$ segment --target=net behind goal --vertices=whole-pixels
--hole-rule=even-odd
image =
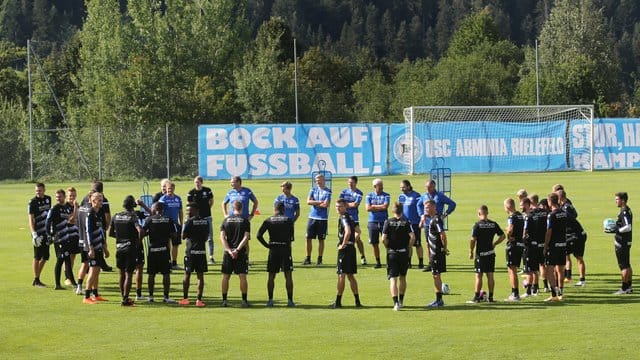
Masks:
[[[592,161],[593,105],[558,105],[556,106],[456,107],[410,107],[404,109],[405,133],[401,151],[406,174],[424,174],[434,167],[436,162],[443,163],[454,172],[532,172],[574,170],[592,170]]]

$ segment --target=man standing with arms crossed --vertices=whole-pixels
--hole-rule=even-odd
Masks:
[[[163,205],[157,201],[151,208],[151,215],[145,219],[142,237],[149,235],[149,246],[147,258],[148,288],[149,286],[149,302],[154,302],[155,275],[160,272],[163,276],[164,303],[173,303],[177,302],[169,297],[170,285],[170,249],[171,239],[176,238],[177,234],[175,225],[172,219],[163,215]]]
[[[348,180],[348,187],[341,192],[339,196],[340,199],[345,199],[347,203],[347,212],[351,217],[355,224],[355,239],[357,247],[361,257],[361,264],[366,265],[367,263],[363,243],[361,239],[361,229],[359,225],[359,206],[364,196],[362,191],[357,188],[358,176],[350,176]]]
[[[426,204],[429,200],[433,200],[436,208],[436,212],[444,223],[445,219],[455,210],[456,206],[455,202],[443,193],[436,190],[436,182],[430,178],[425,185],[426,187],[426,192],[422,194],[421,200],[418,204],[418,214],[421,216],[420,227],[425,229],[425,236],[427,236],[427,230],[429,225],[427,221]],[[430,265],[425,267],[423,271],[426,272],[431,271]],[[427,252],[429,251],[429,247],[427,247]],[[426,253],[429,257],[430,254]],[[445,210],[445,204],[447,208]]]
[[[243,204],[239,201],[232,202],[233,210],[233,214],[225,218],[221,225],[220,239],[225,251],[222,266],[222,281],[221,285],[222,299],[221,307],[228,307],[228,302],[227,297],[229,285],[229,281],[232,273],[238,274],[240,281],[240,288],[242,296],[242,307],[251,307],[247,299],[248,285],[247,279],[248,269],[248,261],[247,248],[250,237],[250,221],[242,216],[243,210]]]
[[[547,198],[551,211],[547,217],[547,228],[544,248],[547,279],[551,288],[551,297],[544,300],[554,302],[563,300],[564,268],[566,261],[566,229],[567,215],[560,207],[557,194],[551,193]]]
[[[322,260],[324,249],[324,242],[326,237],[328,225],[328,209],[331,199],[331,190],[325,186],[325,177],[319,173],[315,178],[316,185],[309,192],[307,200],[307,204],[311,206],[306,233],[306,256],[303,265],[311,265],[312,240],[318,237],[318,253],[317,266],[322,265]]]
[[[517,270],[521,263],[525,245],[523,238],[524,224],[524,218],[522,214],[515,209],[515,201],[511,198],[504,199],[504,208],[508,215],[506,233],[507,234],[506,257],[509,279],[511,287],[511,292],[509,296],[505,301],[513,302],[514,301],[520,301],[519,288],[519,284]]]
[[[403,207],[400,203],[396,202],[393,207],[393,216],[385,222],[382,233],[382,240],[387,250],[387,277],[390,282],[390,290],[394,305],[393,310],[398,311],[403,306],[403,302],[406,291],[406,276],[409,265],[409,254],[415,240],[413,228],[409,220],[403,216]]]
[[[40,277],[43,268],[50,256],[50,245],[47,237],[46,222],[47,215],[52,205],[51,197],[45,194],[45,186],[42,182],[35,185],[35,197],[30,200],[28,206],[28,217],[32,240],[34,258],[33,256],[32,267],[34,278],[32,286],[40,288],[46,288],[45,284],[41,282]]]
[[[381,268],[379,244],[381,234],[383,229],[384,223],[388,218],[388,209],[390,202],[390,195],[383,191],[383,181],[377,177],[372,183],[375,190],[366,195],[366,209],[369,213],[368,220],[369,242],[372,245],[376,264],[373,268]]]
[[[182,230],[182,237],[186,243],[185,256],[184,260],[185,272],[183,282],[183,299],[179,301],[180,305],[189,305],[188,293],[191,273],[195,272],[197,276],[197,299],[195,305],[203,308],[205,304],[202,300],[204,285],[204,273],[208,271],[206,256],[206,243],[209,232],[209,221],[199,216],[198,204],[192,202],[187,205],[188,220],[184,224]]]
[[[209,233],[207,242],[209,246],[208,252],[209,256],[209,264],[215,264],[214,255],[214,244],[212,226],[212,219],[211,208],[214,202],[214,196],[213,192],[209,187],[203,186],[203,176],[196,176],[194,179],[194,188],[189,191],[187,198],[187,202],[195,202],[198,206],[200,216],[209,222]]]
[[[402,193],[399,196],[398,201],[403,207],[403,216],[408,219],[411,225],[415,238],[414,246],[418,257],[418,269],[424,269],[423,254],[423,248],[421,244],[420,217],[418,213],[418,205],[421,200],[421,196],[418,192],[414,191],[410,182],[411,181],[405,179],[401,181],[401,185],[400,188]],[[409,255],[409,267],[411,267],[411,260],[413,248],[410,248]]]
[[[116,238],[116,262],[117,266],[120,271],[120,277],[119,282],[122,299],[121,306],[133,306],[134,302],[129,297],[132,284],[133,271],[136,269],[138,252],[141,240],[142,229],[138,221],[138,216],[134,210],[136,203],[134,196],[129,195],[124,199],[123,206],[125,211],[116,214],[112,218],[109,228],[109,236]]]
[[[269,250],[268,261],[267,263],[268,279],[267,285],[268,297],[267,307],[274,307],[273,297],[275,276],[282,270],[285,277],[288,302],[287,306],[291,307],[295,306],[293,299],[293,281],[292,277],[293,263],[291,252],[291,244],[294,240],[293,235],[293,231],[294,227],[292,219],[285,215],[285,204],[282,202],[277,202],[274,208],[275,212],[274,215],[264,220],[257,234],[258,241]],[[269,233],[269,243],[265,242],[264,235],[265,231]]]

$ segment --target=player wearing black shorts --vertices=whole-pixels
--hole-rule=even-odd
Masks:
[[[442,299],[442,281],[441,274],[446,272],[446,257],[449,253],[447,246],[447,239],[442,218],[436,211],[436,202],[432,199],[425,201],[425,207],[426,223],[430,224],[426,227],[427,240],[429,248],[430,264],[432,274],[434,282],[434,288],[437,298],[426,307],[441,307],[445,305]]]
[[[548,200],[546,198],[540,200],[536,209],[532,214],[532,217],[536,223],[535,238],[538,245],[538,249],[537,256],[539,264],[539,277],[543,282],[544,292],[550,292],[548,281],[546,277],[545,252],[544,250],[547,227],[547,218],[550,211],[548,204]],[[534,282],[534,289],[539,289],[539,284]],[[533,294],[537,293],[535,290]]]
[[[474,298],[468,303],[478,303],[482,301],[481,294],[483,283],[482,275],[486,274],[489,292],[487,301],[493,302],[494,287],[495,257],[495,246],[504,241],[505,235],[499,224],[492,220],[488,219],[488,207],[482,204],[478,210],[479,220],[473,226],[471,235],[470,246],[469,259],[474,259],[475,269],[475,287]],[[494,242],[496,234],[499,238]]]
[[[104,216],[101,212],[102,206],[102,193],[98,192],[92,192],[90,196],[90,201],[91,207],[86,217],[84,228],[85,232],[86,246],[88,249],[88,256],[89,270],[83,303],[88,304],[95,304],[100,301],[106,301],[106,299],[99,295],[98,288],[100,271],[105,264],[105,258],[109,258],[109,251],[107,245],[105,234]]]
[[[177,236],[175,224],[172,219],[163,215],[163,207],[162,203],[157,202],[152,205],[151,211],[151,215],[144,220],[142,237],[149,236],[149,246],[147,258],[147,265],[149,296],[148,301],[154,302],[155,275],[159,273],[163,275],[163,284],[164,296],[163,301],[166,303],[175,303],[175,301],[169,297],[171,265],[170,262],[170,247],[171,239]]]
[[[328,207],[329,209],[332,194],[330,189],[326,187],[326,181],[324,175],[318,174],[315,178],[316,185],[309,192],[307,199],[307,205],[311,205],[306,232],[306,256],[302,265],[311,265],[312,240],[318,237],[318,251],[317,266],[322,265],[322,260],[324,249],[324,243],[326,238],[328,223]]]
[[[409,255],[415,240],[415,234],[410,220],[403,215],[404,205],[396,201],[393,206],[392,211],[394,216],[385,221],[382,233],[382,241],[387,250],[387,277],[390,282],[390,290],[394,305],[393,308],[396,312],[403,306],[403,302],[406,291],[406,275],[409,267],[410,261]]]
[[[66,278],[70,280],[72,285],[75,287],[77,286],[74,279],[70,256],[72,243],[69,237],[69,228],[68,223],[74,209],[65,201],[66,197],[66,193],[62,188],[55,192],[56,204],[49,211],[46,220],[46,228],[49,235],[53,241],[57,260],[55,266],[55,289],[60,290],[64,289],[60,281],[62,268],[64,263],[65,268]]]
[[[584,253],[587,236],[586,232],[583,227],[577,219],[578,214],[577,211],[570,201],[567,199],[565,190],[561,189],[554,192],[558,195],[560,205],[562,209],[567,215],[567,224],[566,228],[567,234],[567,253],[564,273],[565,277],[565,282],[570,282],[572,279],[572,264],[571,255],[573,254],[576,259],[580,278],[578,282],[575,283],[575,286],[582,286],[586,285],[586,268],[584,260]]]
[[[349,280],[350,286],[355,298],[355,306],[358,308],[362,307],[359,296],[358,285],[355,275],[357,271],[355,240],[355,224],[351,217],[347,214],[347,202],[343,199],[338,199],[334,205],[339,216],[338,223],[338,247],[337,270],[338,277],[337,286],[337,292],[335,301],[328,307],[336,309],[342,307],[341,299],[346,285],[346,277]]]
[[[561,301],[563,298],[564,268],[566,261],[566,229],[567,215],[560,207],[557,194],[551,193],[547,198],[551,211],[547,217],[547,229],[545,237],[545,260],[547,279],[551,287],[552,296],[544,301]]]
[[[206,252],[206,244],[209,233],[209,221],[199,216],[198,204],[191,202],[186,207],[188,219],[184,224],[182,230],[182,237],[186,243],[184,263],[184,268],[185,272],[183,282],[183,299],[179,301],[180,305],[189,305],[188,293],[191,273],[195,272],[198,278],[197,285],[197,299],[195,305],[203,308],[205,304],[202,300],[204,285],[204,273],[208,271]]]
[[[210,230],[207,241],[209,246],[208,250],[209,260],[209,264],[215,264],[214,255],[214,244],[212,228],[212,219],[211,208],[214,203],[214,196],[213,191],[208,187],[202,185],[204,180],[202,176],[196,176],[194,179],[194,188],[189,191],[187,197],[187,202],[194,202],[198,204],[199,213],[201,217],[209,221],[210,226]]]
[[[233,213],[224,219],[220,228],[220,239],[225,251],[223,258],[222,269],[222,280],[221,284],[222,300],[221,306],[226,308],[229,304],[227,298],[230,278],[232,273],[238,274],[240,282],[240,288],[242,296],[241,307],[251,307],[247,299],[248,285],[247,279],[248,269],[248,257],[246,251],[246,247],[250,238],[250,223],[248,219],[242,216],[243,206],[242,202],[235,200],[232,204]]]
[[[403,214],[410,222],[414,234],[415,240],[413,245],[415,249],[418,259],[418,269],[424,269],[424,262],[423,255],[424,251],[422,246],[421,237],[420,222],[421,218],[418,212],[418,205],[421,201],[421,195],[413,189],[409,180],[405,179],[401,181],[400,187],[401,193],[398,198],[398,202],[403,205]],[[411,267],[411,260],[413,248],[410,248],[409,259],[409,267]]]
[[[627,204],[629,195],[625,192],[619,192],[615,194],[616,206],[621,209],[617,217],[614,241],[616,256],[622,279],[622,284],[620,289],[613,293],[617,295],[633,293],[632,282],[632,268],[630,264],[630,251],[632,243],[632,213]]]
[[[119,283],[122,299],[121,306],[133,306],[134,302],[129,297],[132,284],[133,271],[137,268],[137,260],[141,241],[142,229],[138,221],[138,216],[134,210],[137,202],[133,196],[129,195],[124,199],[123,206],[125,211],[117,213],[112,218],[109,228],[109,236],[116,238],[116,261],[117,267],[120,271]]]
[[[52,205],[51,197],[45,194],[45,186],[42,182],[35,185],[35,197],[30,200],[28,206],[28,217],[32,240],[34,258],[33,256],[32,267],[34,278],[31,286],[42,288],[47,286],[41,282],[40,277],[43,267],[50,257],[49,246],[49,242],[45,225],[47,215]]]
[[[525,248],[523,256],[523,263],[524,273],[526,274],[524,282],[525,284],[526,292],[522,297],[527,297],[538,294],[538,281],[539,262],[538,255],[537,225],[535,217],[538,210],[531,206],[531,200],[526,197],[520,200],[520,206],[524,219],[523,240],[525,244]]]
[[[504,200],[504,208],[508,215],[506,233],[507,244],[506,245],[506,259],[511,289],[511,293],[505,301],[520,301],[519,293],[518,268],[520,266],[525,246],[523,238],[524,222],[524,218],[522,214],[515,209],[515,202],[511,197]]]
[[[292,277],[293,265],[291,250],[291,244],[294,240],[293,236],[294,230],[293,220],[285,214],[285,206],[284,202],[276,202],[274,210],[274,215],[264,220],[257,234],[257,238],[263,246],[269,249],[267,265],[268,277],[267,286],[268,296],[267,307],[273,307],[274,303],[273,300],[274,282],[276,275],[281,269],[284,273],[288,300],[287,306],[291,307],[295,306],[293,299],[293,281]],[[269,244],[265,241],[264,236],[265,232],[269,232]]]
[[[77,201],[77,190],[73,187],[68,187],[66,190],[67,200],[66,204],[71,210],[70,216],[67,222],[68,230],[68,236],[70,244],[70,256],[71,270],[73,273],[73,268],[76,255],[82,253],[82,248],[79,236],[78,217],[78,210],[80,205]],[[70,279],[66,278],[65,283],[66,284],[70,283]],[[66,272],[66,266],[65,268],[65,274]],[[77,284],[75,290],[77,290]]]
[[[105,196],[103,190],[103,183],[95,179],[92,183],[90,193],[82,199],[81,206],[91,207],[90,197],[94,192],[98,192],[102,194],[102,206],[100,209],[99,215],[102,217],[103,230],[106,235],[108,225],[111,223],[111,218],[110,205],[109,201]],[[103,258],[102,265],[102,270],[108,272],[114,271],[113,270],[112,266],[108,265],[106,261]]]

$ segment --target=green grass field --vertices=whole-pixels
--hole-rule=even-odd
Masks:
[[[0,184],[0,221],[3,237],[0,243],[0,291],[1,297],[0,358],[244,358],[281,358],[285,359],[328,358],[527,358],[560,357],[569,359],[584,358],[637,358],[637,334],[640,330],[640,293],[623,296],[610,295],[620,286],[620,277],[613,249],[612,236],[602,232],[602,219],[618,215],[613,194],[618,191],[629,191],[629,206],[636,209],[638,171],[613,172],[479,175],[454,175],[452,196],[459,206],[450,218],[448,271],[442,279],[451,286],[451,294],[444,297],[446,307],[428,311],[423,307],[434,298],[432,275],[413,269],[409,271],[405,309],[393,312],[384,268],[359,267],[357,277],[365,309],[354,309],[352,296],[347,286],[343,302],[347,308],[332,310],[326,307],[335,298],[336,213],[331,213],[324,267],[302,267],[307,206],[303,204],[294,247],[294,275],[296,308],[287,308],[283,275],[276,279],[276,308],[266,308],[266,250],[256,240],[252,240],[249,298],[254,306],[248,309],[239,308],[238,277],[232,277],[229,295],[233,308],[218,308],[221,298],[219,265],[213,266],[205,277],[205,308],[170,306],[159,304],[138,303],[133,309],[120,307],[116,273],[102,273],[101,292],[111,301],[91,306],[81,304],[81,297],[69,291],[52,291],[54,261],[47,262],[41,279],[50,286],[45,289],[32,288],[32,250],[25,205],[33,195],[33,184]],[[521,188],[546,196],[554,183],[562,183],[578,211],[580,220],[589,234],[585,255],[588,285],[584,288],[566,287],[564,303],[545,304],[543,295],[517,303],[465,304],[473,295],[472,261],[467,258],[469,238],[477,207],[484,202],[490,207],[490,217],[504,226],[506,217],[501,202]],[[253,189],[259,198],[261,215],[253,219],[253,235],[270,210],[281,180],[246,180],[244,185]],[[104,189],[114,213],[118,211],[126,194],[141,195],[141,182],[107,182]],[[498,246],[496,268],[496,300],[508,297],[509,289],[502,244]],[[229,187],[227,180],[204,182],[215,192],[214,227],[219,226],[221,219],[220,203]],[[311,183],[306,179],[293,179],[293,192],[304,202]],[[386,191],[397,198],[401,176],[384,177]],[[182,273],[172,274],[172,298],[180,299]],[[47,184],[47,193],[52,197],[58,187],[73,185],[83,194],[88,184]],[[177,182],[176,192],[185,199],[192,182]],[[426,176],[409,177],[417,191],[423,192]],[[346,186],[346,179],[333,179],[334,195]],[[371,178],[361,178],[359,186],[365,193],[371,191]],[[216,232],[216,259],[221,261],[219,240]],[[632,265],[638,260],[637,249],[632,248]],[[195,297],[195,280],[192,276],[191,294]],[[371,248],[366,245],[368,257],[372,261]],[[154,181],[151,192],[157,191],[158,184]],[[364,227],[363,241],[368,237]],[[108,263],[115,265],[113,256]]]

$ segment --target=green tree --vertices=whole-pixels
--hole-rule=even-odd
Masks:
[[[392,91],[393,87],[389,84],[381,70],[375,69],[367,74],[352,86],[353,95],[355,100],[354,111],[355,117],[358,121],[365,122],[387,122],[395,118],[394,114],[391,111],[391,105],[393,97]]]

